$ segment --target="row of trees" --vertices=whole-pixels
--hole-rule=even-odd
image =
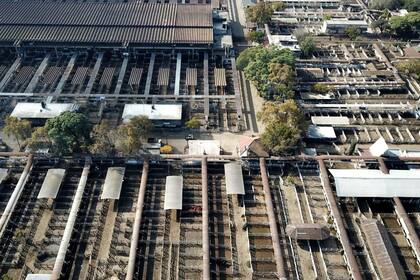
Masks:
[[[416,0],[372,0],[369,4],[369,8],[377,10],[386,10],[384,9],[391,10],[396,10],[401,8],[405,9],[409,11],[420,11],[420,1]]]
[[[418,36],[418,31],[420,28],[420,12],[411,12],[404,16],[392,16],[388,10],[385,10],[379,18],[379,19],[372,23],[372,28],[379,28],[383,32],[388,32],[396,34],[397,36],[405,38],[416,37]]]
[[[282,155],[291,153],[295,150],[300,140],[302,134],[306,127],[306,123],[302,112],[294,100],[288,100],[283,103],[279,102],[266,102],[263,107],[261,112],[259,112],[257,116],[260,121],[266,125],[265,131],[261,134],[261,141],[266,148],[274,155]]]
[[[247,79],[251,81],[256,87],[261,96],[267,99],[273,99],[277,100],[293,98],[294,94],[293,88],[295,80],[295,73],[294,68],[295,58],[292,52],[287,49],[282,49],[272,46],[266,48],[261,46],[247,48],[238,56],[237,63],[238,69],[243,70]]]
[[[130,122],[119,125],[117,128],[112,128],[106,121],[91,127],[88,119],[84,114],[75,112],[65,112],[57,117],[47,120],[44,126],[37,128],[33,130],[29,121],[10,117],[6,118],[5,125],[2,131],[8,135],[14,137],[20,148],[26,146],[33,150],[48,149],[53,153],[63,155],[88,151],[94,154],[110,155],[119,152],[127,154],[137,153],[153,127],[152,123],[148,118],[143,116],[132,118]]]

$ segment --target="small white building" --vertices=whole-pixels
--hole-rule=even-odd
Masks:
[[[23,119],[38,120],[40,121],[56,117],[62,113],[67,111],[71,112],[79,110],[79,105],[72,103],[18,103],[15,107],[10,116],[15,117],[19,119]]]
[[[350,27],[354,27],[357,28],[363,33],[367,32],[369,27],[368,23],[364,20],[359,20],[339,19],[333,19],[329,20],[325,20],[321,28],[321,32],[323,33],[332,34],[345,34],[346,29]]]
[[[182,115],[182,104],[126,104],[123,111],[122,118],[124,123],[128,122],[131,118],[139,116],[145,116],[149,118],[153,122],[156,127],[176,127],[181,125]]]

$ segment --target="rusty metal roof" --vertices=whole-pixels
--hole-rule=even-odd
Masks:
[[[211,9],[211,5],[198,5],[158,4],[134,2],[130,3],[108,3],[54,2],[17,2],[1,1],[0,6],[0,41],[7,42],[14,42],[19,40],[24,42],[61,43],[118,43],[149,44],[213,44],[213,25]]]
[[[384,226],[380,222],[375,219],[368,219],[361,222],[361,227],[363,232],[366,237],[367,243],[372,256],[376,267],[380,275],[380,279],[406,279],[404,272],[394,248]]]

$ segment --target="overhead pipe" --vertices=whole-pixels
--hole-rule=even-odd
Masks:
[[[90,169],[91,163],[91,159],[89,156],[85,159],[85,163],[73,201],[66,225],[60,245],[54,265],[50,280],[57,280],[60,278],[67,251],[70,241],[74,226],[82,199],[84,191],[87,181]]]
[[[23,190],[29,174],[33,164],[33,155],[29,155],[27,159],[27,162],[25,167],[20,177],[18,182],[15,187],[11,196],[9,199],[5,209],[0,219],[0,239],[3,235],[4,231],[11,216],[20,197]]]
[[[410,241],[413,250],[416,256],[417,261],[420,262],[420,240],[418,235],[413,224],[406,211],[399,197],[392,197],[395,205],[395,211],[398,217],[402,222],[403,226],[403,230],[407,233],[407,236]],[[389,174],[389,170],[385,163],[383,157],[378,159],[380,170],[385,174]]]
[[[334,218],[335,223],[337,227],[337,231],[341,240],[341,241],[348,264],[350,271],[354,280],[361,280],[363,279],[357,262],[352,248],[350,244],[350,240],[340,213],[335,197],[332,190],[330,181],[328,176],[328,172],[324,162],[321,158],[318,161],[322,183],[326,197],[331,209],[332,214]]]
[[[145,196],[147,183],[149,168],[149,162],[145,158],[143,165],[141,180],[139,190],[139,195],[136,206],[136,211],[134,223],[133,227],[133,231],[130,244],[129,260],[127,268],[127,273],[125,279],[128,280],[132,280],[134,275],[135,266],[136,260],[136,255],[138,244],[139,236],[141,221],[142,217],[143,207]]]
[[[265,158],[260,158],[260,169],[262,180],[263,187],[264,191],[265,202],[268,214],[269,224],[272,240],[277,270],[278,275],[280,279],[287,279],[283,255],[281,249],[279,236],[272,199],[267,173],[266,169]]]
[[[201,166],[202,184],[202,240],[203,262],[203,280],[210,280],[210,254],[209,233],[209,218],[208,195],[208,179],[207,162],[207,158],[202,158]]]

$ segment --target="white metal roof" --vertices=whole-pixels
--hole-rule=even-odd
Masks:
[[[26,280],[50,280],[51,276],[51,274],[28,274],[25,279]]]
[[[41,103],[18,103],[15,107],[10,116],[18,118],[29,119],[46,119],[53,118],[60,115],[62,113],[68,111],[75,111],[79,109],[79,105],[71,103],[48,103],[45,108],[42,108]]]
[[[330,19],[332,20],[328,20],[324,21],[325,24],[329,26],[343,25],[356,26],[363,27],[367,27],[368,25],[366,21],[364,20],[358,20],[340,19]]]
[[[164,206],[164,210],[176,209],[181,210],[182,208],[182,199],[183,181],[183,177],[181,176],[167,176],[166,179],[165,191]]]
[[[379,138],[379,139],[375,141],[376,142],[369,147],[369,152],[370,152],[372,156],[378,156],[378,157],[383,155],[387,152],[389,148],[385,141],[386,140],[382,137]]]
[[[311,119],[312,123],[318,125],[348,125],[350,124],[349,119],[348,117],[332,116],[312,116]]]
[[[243,177],[241,164],[237,162],[233,162],[231,163],[227,163],[224,165],[225,173],[225,178],[227,194],[245,194]]]
[[[65,175],[65,169],[49,169],[42,184],[40,192],[39,192],[37,197],[38,199],[45,198],[51,198],[55,199],[58,193],[61,184]]]
[[[123,181],[124,177],[125,169],[124,167],[112,167],[108,168],[107,173],[104,184],[102,193],[101,195],[101,199],[119,199]]]
[[[334,178],[337,194],[337,196],[344,197],[420,197],[420,170],[390,170],[389,174],[385,174],[379,170],[365,169],[329,169]]]
[[[0,184],[6,179],[9,173],[9,170],[5,168],[0,168]]]
[[[189,155],[220,155],[220,141],[216,140],[189,140],[188,143],[188,151]]]
[[[136,116],[147,116],[151,120],[182,120],[182,104],[154,104],[156,105],[148,104],[126,104],[123,111],[122,117],[124,122],[125,122]]]
[[[314,139],[323,139],[321,138],[335,139],[336,137],[335,131],[334,131],[333,127],[329,126],[320,126],[310,125],[308,128],[308,137]]]

